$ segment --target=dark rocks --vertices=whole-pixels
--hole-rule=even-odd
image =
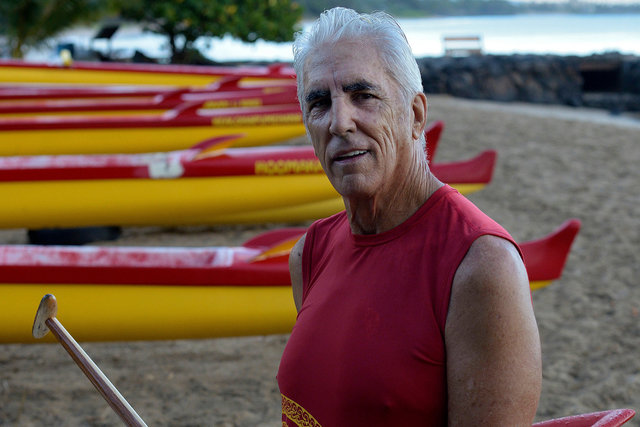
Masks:
[[[544,55],[478,55],[463,57],[446,57],[420,58],[418,62],[422,75],[424,90],[428,93],[446,93],[454,96],[475,99],[486,99],[502,101],[515,101],[548,104],[561,104],[573,106],[591,106],[605,109],[609,105],[614,105],[617,110],[640,111],[637,98],[640,94],[640,58],[612,53],[587,57]],[[595,96],[596,92],[604,95]]]

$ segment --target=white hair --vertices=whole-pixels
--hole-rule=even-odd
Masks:
[[[308,54],[319,46],[328,43],[334,43],[340,40],[359,39],[375,40],[380,52],[380,58],[387,74],[398,84],[402,94],[407,102],[411,102],[416,94],[423,92],[421,75],[417,63],[404,33],[395,19],[390,15],[384,12],[375,12],[371,14],[360,14],[354,10],[341,7],[336,7],[329,10],[324,11],[308,31],[297,33],[293,44],[294,68],[297,75],[298,97],[301,105],[303,104],[304,88],[304,67]],[[424,135],[421,135],[420,140],[423,146],[425,145]]]

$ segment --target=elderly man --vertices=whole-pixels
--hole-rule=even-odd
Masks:
[[[280,364],[278,381],[282,397],[283,425],[366,426],[525,426],[533,422],[541,386],[541,363],[539,337],[532,307],[526,271],[516,244],[506,231],[453,189],[432,176],[424,153],[423,131],[427,120],[427,105],[417,64],[398,24],[387,14],[360,15],[350,9],[336,8],[323,13],[310,31],[299,35],[294,44],[294,58],[298,81],[298,92],[304,120],[316,154],[333,186],[342,196],[347,210],[313,224],[291,252],[290,264],[294,301],[299,314]]]

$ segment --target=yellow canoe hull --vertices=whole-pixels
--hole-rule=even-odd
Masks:
[[[54,117],[75,117],[79,116],[96,117],[117,117],[143,115],[154,115],[159,117],[169,109],[155,109],[151,108],[146,110],[115,110],[111,111],[107,110],[85,111],[69,111],[63,112],[57,111],[45,112],[24,112],[10,113],[0,112],[0,119],[17,118],[41,117],[45,116]]]
[[[58,318],[77,341],[112,341],[188,339],[289,333],[295,321],[296,315],[290,286],[160,286],[136,285],[0,284],[0,290],[6,305],[0,313],[0,318],[3,326],[0,335],[0,343],[38,343],[31,335],[31,329],[40,299],[47,293],[55,294],[58,305]],[[44,338],[53,341],[51,335]]]
[[[267,145],[303,136],[306,132],[302,123],[289,124],[244,126],[209,126],[135,128],[79,129],[19,131],[9,130],[0,132],[0,156],[38,155],[47,154],[100,154],[117,153],[121,154],[169,151],[186,149],[205,140],[226,135],[244,135],[234,143],[234,147],[242,147]]]
[[[74,227],[108,225],[135,226],[204,225],[304,221],[329,216],[344,209],[343,201],[324,174],[261,176],[238,176],[207,178],[152,179],[61,181],[25,181],[0,183],[0,199],[8,201],[0,212],[0,228],[29,228]],[[464,195],[483,188],[485,184],[452,184]]]
[[[199,223],[204,224],[213,222],[216,224],[251,224],[259,222],[299,222],[326,217],[345,209],[342,198],[336,193],[337,197],[316,202],[306,203],[301,204],[284,208],[265,209],[255,212],[244,212],[232,215],[218,215],[203,217]],[[462,194],[467,195],[480,190],[486,186],[486,184],[450,184]]]
[[[163,73],[125,71],[93,70],[66,68],[3,67],[0,70],[0,80],[5,83],[56,84],[75,85],[79,84],[88,85],[127,85],[199,87],[206,87],[219,80],[220,76],[208,74],[195,74]],[[274,79],[272,78],[243,77],[242,82],[262,82]]]
[[[168,225],[217,224],[216,217],[228,218],[232,224],[236,215],[252,214],[248,219],[263,222],[260,213],[264,211],[276,211],[306,204],[339,199],[338,195],[323,174],[308,175],[266,176],[241,176],[205,178],[104,180],[68,181],[38,181],[6,182],[0,184],[0,199],[10,201],[0,213],[0,228],[25,228],[76,227],[98,225]]]

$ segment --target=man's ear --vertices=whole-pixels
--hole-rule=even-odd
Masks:
[[[420,138],[426,126],[427,120],[427,100],[425,94],[421,92],[421,93],[416,94],[413,100],[412,107],[413,114],[412,135],[413,139],[416,140]]]

